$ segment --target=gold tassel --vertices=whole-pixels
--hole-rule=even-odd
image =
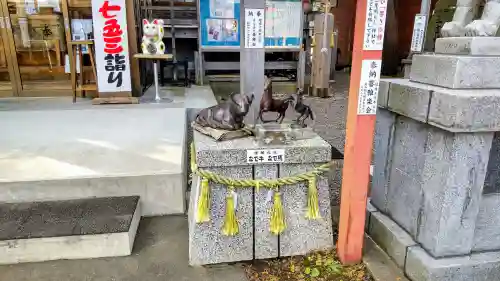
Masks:
[[[201,188],[200,193],[198,198],[196,223],[210,222],[210,200],[209,183],[208,179],[204,178],[202,178],[201,184]]]
[[[316,176],[313,176],[313,177],[309,179],[308,186],[308,206],[306,216],[306,218],[311,219],[320,219],[321,215],[319,210],[318,193],[316,183]]]
[[[238,223],[236,217],[234,200],[233,193],[234,192],[233,188],[230,188],[230,193],[227,195],[226,200],[226,213],[223,228],[222,230],[224,235],[229,236],[233,236],[239,233],[239,229]]]
[[[283,210],[282,202],[281,197],[281,193],[275,190],[274,195],[274,203],[271,212],[270,228],[270,232],[276,235],[280,234],[285,230],[286,226]]]

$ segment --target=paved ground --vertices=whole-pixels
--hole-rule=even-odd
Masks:
[[[0,281],[101,281],[184,281],[239,281],[246,280],[241,265],[228,265],[192,268],[187,265],[188,255],[188,238],[187,219],[181,216],[172,216],[170,217],[143,218],[140,223],[138,235],[136,239],[133,255],[128,257],[72,261],[59,261],[6,266],[0,266]],[[341,72],[337,77],[337,83],[332,86],[332,97],[327,99],[313,98],[307,98],[306,102],[311,104],[316,115],[316,120],[313,126],[315,130],[337,149],[343,152],[345,133],[345,118],[347,111],[347,98],[348,76]],[[338,171],[332,171],[332,188],[337,192],[340,185],[340,175]],[[12,104],[8,105],[0,101],[0,110],[8,110],[12,108]],[[33,109],[42,109],[53,106],[39,106],[40,102],[34,102]],[[47,104],[52,103],[48,99]]]

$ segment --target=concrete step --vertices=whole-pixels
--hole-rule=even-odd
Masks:
[[[139,197],[135,196],[127,197],[113,197],[58,201],[15,203],[6,203],[0,204],[0,264],[12,264],[28,262],[37,262],[64,259],[82,259],[130,255],[141,216]]]
[[[0,112],[0,127],[2,131],[0,135],[0,202],[10,203],[67,200],[97,197],[130,196],[139,196],[143,207],[142,214],[147,216],[173,214],[181,214],[185,212],[186,166],[187,151],[186,138],[186,110],[182,108],[164,108],[139,105],[125,108],[109,108],[94,107],[89,109],[67,110],[22,110]]]

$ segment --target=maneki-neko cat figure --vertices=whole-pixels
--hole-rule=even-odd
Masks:
[[[155,19],[150,23],[147,19],[143,19],[143,34],[141,47],[142,53],[147,54],[165,54],[165,45],[162,40],[164,35],[163,20],[159,19]]]

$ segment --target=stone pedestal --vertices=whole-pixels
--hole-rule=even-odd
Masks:
[[[500,174],[499,163],[500,141],[498,133],[500,129],[500,83],[500,72],[492,66],[500,62],[500,57],[488,56],[462,55],[466,53],[481,53],[481,39],[446,38],[447,42],[457,42],[470,47],[455,47],[456,54],[438,44],[437,49],[449,53],[445,55],[418,55],[414,57],[410,79],[390,79],[381,81],[376,132],[373,181],[370,201],[377,210],[371,213],[368,231],[375,241],[380,244],[413,281],[470,280],[500,280],[500,239],[496,238],[500,233],[500,222],[496,217],[500,208]]]
[[[326,174],[317,178],[317,184],[320,212],[323,218],[319,220],[309,220],[304,217],[307,207],[307,182],[280,187],[282,197],[285,220],[287,227],[281,235],[277,236],[270,233],[269,226],[272,203],[268,198],[268,188],[262,188],[258,191],[251,188],[236,188],[237,195],[237,205],[236,214],[239,225],[239,234],[232,236],[224,236],[221,231],[224,221],[227,190],[227,186],[210,183],[211,217],[210,223],[195,223],[196,204],[200,190],[199,177],[193,176],[189,213],[189,252],[191,265],[201,265],[257,259],[263,259],[304,254],[314,250],[334,247],[332,228],[329,186]],[[289,145],[261,147],[252,138],[248,138],[217,143],[210,138],[195,132],[194,137],[197,164],[199,168],[215,172],[221,175],[241,179],[270,179],[295,175],[309,171],[331,160],[332,150],[329,144],[316,135],[312,139],[296,141]],[[247,163],[247,151],[257,149],[285,149],[285,163],[252,165]]]

